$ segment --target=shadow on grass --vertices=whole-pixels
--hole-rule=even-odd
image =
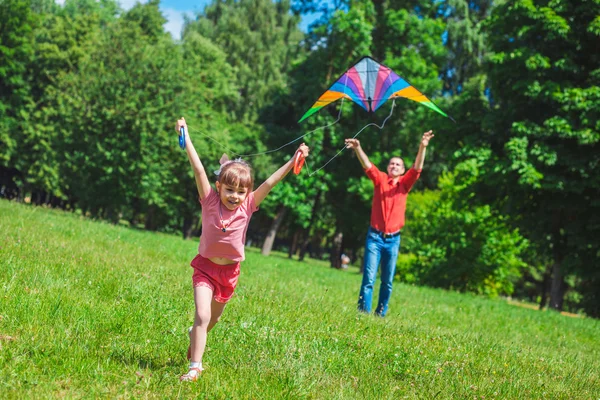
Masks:
[[[271,251],[268,257],[272,257],[288,261],[292,261],[304,264],[308,263],[320,266],[326,268],[331,268],[329,260],[324,260],[307,257],[301,261],[297,255],[291,257],[286,253],[274,250],[276,251]],[[354,272],[358,274],[362,274],[359,266],[350,265],[350,267],[345,269],[338,269],[341,271]],[[256,254],[261,254],[261,249],[254,247],[245,247],[246,251]]]

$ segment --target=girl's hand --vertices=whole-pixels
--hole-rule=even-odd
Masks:
[[[360,148],[360,143],[358,139],[345,139],[345,142],[346,148],[355,150],[359,148]]]
[[[429,143],[430,139],[434,137],[434,136],[431,129],[430,131],[424,133],[422,138],[422,142],[421,143],[423,147],[427,147]]]
[[[301,151],[303,156],[306,158],[307,156],[308,158],[309,152],[310,150],[308,146],[306,146],[303,142],[299,147],[297,151]]]
[[[180,128],[182,127],[185,127],[186,132],[187,130],[187,125],[184,118],[183,117],[177,121],[175,129],[179,136],[180,132]]]

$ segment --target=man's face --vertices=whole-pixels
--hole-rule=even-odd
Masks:
[[[390,159],[387,169],[388,176],[392,178],[396,178],[404,174],[405,170],[405,168],[404,163],[402,159],[397,157],[394,157]]]

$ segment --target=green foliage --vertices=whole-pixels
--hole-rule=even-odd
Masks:
[[[162,32],[162,21],[159,17],[156,3],[133,9],[131,15],[101,29],[97,18],[80,16],[70,30],[64,27],[71,17],[50,17],[49,32],[40,32],[40,47],[46,56],[38,69],[55,72],[55,76],[50,82],[38,82],[41,95],[40,110],[29,117],[31,134],[21,146],[30,146],[29,157],[20,157],[17,166],[27,172],[28,181],[67,199],[95,216],[144,222],[147,228],[172,230],[180,228],[182,214],[197,212],[196,193],[187,161],[176,148],[176,134],[171,128],[178,115],[187,115],[193,124],[200,117],[207,116],[196,127],[203,129],[214,123],[222,126],[226,118],[218,113],[226,111],[228,101],[237,94],[230,85],[232,70],[226,65],[225,58],[210,42],[192,35],[180,46],[175,45],[167,35],[157,36],[156,32]],[[218,159],[219,150],[214,149],[205,153]],[[68,46],[70,36],[75,36],[76,46]],[[188,207],[178,208],[184,202]],[[59,35],[51,33],[55,28]],[[149,19],[143,16],[148,11]]]
[[[527,248],[527,243],[517,230],[511,229],[507,218],[500,215],[488,206],[473,207],[467,199],[473,195],[468,189],[479,178],[480,164],[474,159],[459,164],[454,172],[444,174],[440,180],[440,192],[413,193],[409,197],[406,228],[403,232],[403,248],[416,256],[409,269],[403,264],[399,270],[407,275],[401,279],[428,285],[463,291],[469,291],[490,296],[511,295],[514,289],[513,283],[521,277],[525,265],[521,255]]]
[[[515,294],[539,299],[551,267],[560,265],[557,281],[572,289],[564,293],[568,308],[599,315],[597,238],[600,227],[598,159],[600,88],[600,61],[596,50],[599,33],[598,1],[526,1],[452,0],[336,1],[304,36],[298,29],[299,10],[318,10],[325,2],[300,0],[292,2],[263,0],[215,0],[186,25],[183,40],[176,42],[163,31],[164,19],[155,0],[123,11],[115,0],[67,0],[62,6],[50,0],[0,0],[0,193],[15,184],[36,203],[48,203],[96,217],[157,230],[193,232],[199,225],[199,209],[193,176],[184,153],[178,149],[173,124],[176,118],[186,116],[191,136],[208,171],[216,170],[220,155],[267,153],[250,158],[258,185],[289,158],[299,142],[273,153],[269,152],[303,135],[312,152],[303,172],[281,182],[263,204],[251,233],[259,240],[281,207],[288,211],[277,239],[287,245],[302,231],[301,239],[323,254],[335,233],[344,233],[344,251],[359,255],[369,221],[372,187],[353,154],[344,150],[343,138],[352,137],[366,124],[381,124],[391,110],[391,102],[372,115],[346,101],[327,107],[300,125],[294,123],[332,82],[363,55],[370,55],[390,66],[456,118],[458,125],[409,100],[397,99],[393,114],[381,131],[371,125],[358,137],[373,163],[383,169],[391,156],[402,156],[409,167],[414,160],[422,132],[433,128],[436,137],[428,148],[425,170],[409,198],[407,221],[398,269],[405,281],[491,294]],[[424,188],[436,190],[418,194]]]
[[[114,0],[65,0],[65,1],[62,7],[55,10],[58,15],[64,17],[74,19],[83,16],[97,16],[102,26],[114,22],[120,10],[119,3]]]
[[[352,61],[356,61],[364,55],[369,54],[369,50],[372,44],[372,32],[374,28],[374,8],[372,2],[357,2],[349,10],[345,11],[339,10],[334,13],[329,23],[332,26],[327,31],[323,31],[327,36],[327,45],[326,52],[332,55],[339,55],[339,61],[346,60],[346,67],[349,68]]]
[[[160,95],[160,80],[156,77],[165,66],[165,58],[155,58],[160,52],[153,49],[140,35],[140,29],[132,25],[122,24],[104,32],[87,52],[86,57],[81,61],[77,72],[63,76],[58,85],[57,104],[63,109],[54,117],[62,119],[62,141],[67,149],[62,167],[69,183],[68,191],[76,198],[83,209],[91,209],[94,215],[101,215],[104,211],[110,216],[116,216],[121,206],[128,204],[140,196],[140,190],[145,184],[139,185],[144,173],[144,144],[154,136],[147,133],[157,131],[152,120],[148,121],[147,109],[155,109],[166,103]],[[89,191],[89,182],[94,182],[96,190]]]
[[[34,31],[40,20],[30,9],[31,3],[26,0],[0,0],[0,167],[9,167],[17,152],[17,142],[21,132],[19,121],[22,113],[26,113],[32,100],[30,93],[31,86],[28,80],[27,69],[34,59],[35,46],[34,41]]]
[[[348,10],[342,7],[333,13],[330,19],[313,27],[304,43],[310,54],[291,74],[291,90],[282,113],[275,113],[274,124],[287,127],[290,120],[297,120],[334,81],[364,55],[373,55],[426,92],[434,92],[440,87],[435,62],[442,62],[444,50],[440,37],[443,31],[443,23],[431,18],[425,18],[413,8],[405,8],[395,3],[363,2],[351,2]],[[365,176],[358,161],[351,152],[344,152],[326,167],[319,179],[325,180],[328,189],[322,213],[328,208],[333,213],[337,230],[344,233],[344,246],[357,252],[364,242],[364,235],[369,222],[372,185]],[[363,110],[347,102],[338,102],[316,113],[289,134],[297,136],[330,124],[340,115],[340,122],[310,134],[305,140],[312,147],[310,165],[322,166],[344,148],[343,139],[353,136],[368,123],[379,124],[390,114],[391,101],[374,114],[366,115]],[[423,131],[423,122],[429,115],[414,102],[398,100],[394,113],[382,130],[371,127],[363,131],[359,138],[368,155],[377,166],[383,167],[391,156],[405,156],[408,166],[417,153],[419,136]]]
[[[578,6],[563,1],[542,2],[518,1],[498,3],[484,26],[488,41],[488,61],[482,74],[467,80],[462,94],[451,100],[451,113],[460,123],[446,130],[436,149],[442,150],[448,171],[455,171],[454,167],[478,157],[480,166],[477,179],[463,180],[464,199],[472,207],[487,207],[509,217],[506,222],[527,238],[530,244],[521,256],[528,264],[524,278],[515,289],[521,294],[534,281],[540,295],[548,289],[544,280],[553,265],[560,265],[562,273],[555,275],[558,299],[554,304],[561,304],[560,297],[564,294],[569,302],[583,300],[575,291],[564,293],[569,284],[577,284],[576,290],[597,291],[597,279],[593,266],[598,260],[593,241],[599,224],[595,217],[597,204],[592,200],[598,191],[598,181],[592,171],[598,160],[596,148],[598,141],[598,61],[593,43],[597,38],[591,33],[597,7],[593,2],[583,2]],[[587,310],[595,315],[595,307],[588,303]],[[566,303],[574,311],[580,306],[575,303]],[[579,56],[590,53],[591,57]]]
[[[253,121],[259,113],[261,108],[271,103],[272,96],[287,85],[286,74],[295,58],[302,35],[297,26],[299,18],[290,14],[290,6],[288,1],[254,0],[245,0],[239,1],[227,0],[225,1],[216,1],[206,6],[203,12],[198,14],[195,21],[187,21],[184,27],[184,38],[192,32],[196,32],[207,38],[221,49],[226,54],[228,63],[234,68],[235,74],[232,80],[241,95],[236,103],[231,103],[231,110],[246,122]]]
[[[445,81],[444,89],[445,93],[457,94],[462,92],[467,81],[481,72],[486,50],[485,37],[482,27],[483,21],[488,17],[492,4],[491,0],[466,1],[462,0],[446,0],[440,2],[438,12],[446,20],[445,42],[448,50],[447,63],[441,72],[441,78]]]
[[[564,275],[574,273],[590,282],[597,282],[597,271],[591,266],[599,263],[595,244],[600,226],[598,203],[593,200],[600,192],[600,182],[593,170],[600,160],[597,149],[600,137],[599,113],[600,97],[598,70],[600,59],[596,50],[597,36],[593,32],[594,21],[597,17],[598,5],[597,1],[584,1],[577,4],[565,1],[547,1],[534,3],[528,0],[504,3],[496,8],[487,24],[488,31],[494,33],[490,38],[490,47],[493,52],[488,65],[492,99],[496,106],[487,123],[494,126],[495,135],[503,146],[494,149],[501,161],[496,171],[488,176],[488,192],[497,193],[499,188],[511,186],[511,200],[497,196],[507,213],[522,216],[513,220],[547,257],[559,265]],[[554,276],[559,282],[563,278]]]
[[[160,0],[151,0],[144,4],[138,2],[129,10],[123,15],[122,19],[124,23],[128,22],[140,27],[144,35],[150,38],[150,40],[156,40],[166,34],[163,29],[163,25],[167,22],[166,18],[162,15],[159,9],[159,4]]]

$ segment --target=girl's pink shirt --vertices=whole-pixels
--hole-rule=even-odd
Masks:
[[[245,259],[244,247],[247,229],[252,215],[258,208],[255,202],[254,192],[251,192],[242,203],[233,211],[228,209],[223,205],[220,206],[221,201],[217,192],[211,186],[211,191],[200,203],[202,207],[202,232],[198,251],[200,255],[206,258],[221,257],[229,259],[237,262]],[[221,208],[222,216],[225,223],[226,232],[221,231],[223,227],[219,213],[219,205]]]

